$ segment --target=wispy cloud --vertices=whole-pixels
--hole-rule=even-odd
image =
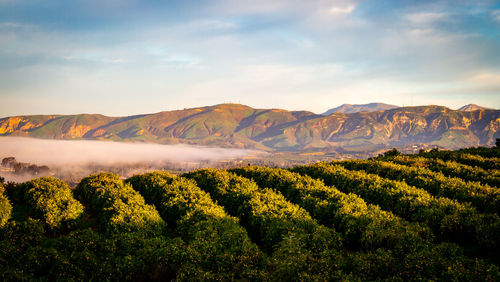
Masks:
[[[36,27],[36,25],[23,23],[15,22],[0,22],[0,29],[3,28],[17,29],[20,28],[32,28]]]
[[[199,59],[195,57],[187,55],[179,54],[173,54],[161,59],[162,66],[167,67],[199,67],[201,63]]]
[[[500,17],[499,10],[485,1],[480,4],[464,1],[438,3],[389,0],[383,5],[378,1],[334,0],[265,0],[245,1],[239,0],[191,1],[106,1],[90,0],[86,2],[59,1],[49,5],[42,1],[7,2],[10,9],[0,9],[0,115],[25,113],[96,112],[113,115],[125,115],[240,100],[249,104],[273,107],[304,108],[319,112],[333,104],[345,102],[356,103],[376,99],[387,102],[405,100],[410,92],[426,102],[436,99],[436,91],[449,92],[464,89],[463,93],[475,93],[470,99],[489,97],[496,86],[490,83],[487,90],[469,80],[475,75],[490,70],[494,73],[500,63],[498,33],[498,26],[492,22]],[[64,18],[58,15],[64,10]],[[497,97],[494,102],[500,105]]]
[[[355,10],[356,6],[352,4],[350,4],[346,6],[333,6],[328,9],[328,12],[332,14],[349,14],[353,12]]]
[[[499,88],[500,90],[500,71],[485,70],[479,72],[472,75],[468,80],[469,81],[473,83],[482,85],[487,86],[495,86]]]
[[[447,20],[448,18],[448,14],[444,13],[430,12],[422,12],[420,13],[413,13],[404,15],[404,19],[408,21],[413,24],[422,25],[426,25],[433,24],[440,21]]]
[[[499,23],[500,23],[500,10],[495,10],[491,12],[491,16],[493,19],[495,21]]]

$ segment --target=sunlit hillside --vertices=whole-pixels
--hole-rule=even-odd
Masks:
[[[24,136],[51,139],[78,139],[151,142],[165,144],[181,143],[238,148],[248,148],[269,151],[285,151],[326,150],[333,152],[344,150],[371,152],[386,148],[422,144],[451,149],[482,145],[487,146],[493,145],[500,131],[500,110],[480,109],[473,111],[459,111],[440,106],[407,107],[371,112],[335,113],[325,116],[306,111],[291,111],[276,109],[256,109],[238,104],[222,104],[213,106],[124,117],[109,117],[101,115],[41,116],[20,116],[0,119],[0,136]]]

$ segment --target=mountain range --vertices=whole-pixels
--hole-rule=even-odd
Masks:
[[[140,141],[167,144],[183,143],[236,148],[247,148],[274,151],[335,150],[335,148],[349,148],[355,150],[370,150],[415,144],[436,145],[445,148],[457,148],[471,146],[487,146],[495,144],[495,138],[500,138],[500,110],[482,108],[472,111],[454,110],[441,106],[401,107],[376,111],[365,111],[350,113],[335,112],[325,116],[306,111],[290,111],[279,109],[257,109],[239,104],[221,104],[211,106],[122,117],[111,117],[98,114],[13,116],[0,119],[0,136],[21,136],[51,139],[80,139],[126,141]]]

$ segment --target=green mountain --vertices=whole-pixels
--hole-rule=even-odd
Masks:
[[[9,117],[0,119],[0,136],[22,136],[53,139],[85,139],[127,141],[142,141],[166,144],[183,143],[238,148],[249,148],[274,151],[332,150],[336,148],[357,148],[361,150],[418,144],[436,145],[445,148],[453,148],[494,145],[495,138],[500,138],[500,110],[481,109],[474,111],[457,111],[441,106],[406,107],[373,112],[341,113],[334,113],[328,116],[319,115],[306,111],[290,111],[278,109],[255,109],[241,104],[220,104],[220,105],[123,117],[111,117],[85,114],[75,115],[46,115]]]

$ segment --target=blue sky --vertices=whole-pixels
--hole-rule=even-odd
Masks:
[[[261,108],[275,107],[293,110],[310,110],[318,113],[343,103],[385,102],[400,105],[438,104],[456,108],[469,102],[500,109],[500,1],[450,1],[264,0],[242,1],[236,0],[162,1],[114,0],[59,1],[55,0],[0,0],[0,116],[23,114],[45,114],[100,113],[110,115],[127,115],[233,102]]]

